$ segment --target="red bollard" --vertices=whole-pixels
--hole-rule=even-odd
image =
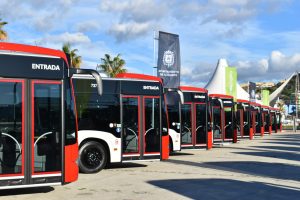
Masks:
[[[250,128],[249,137],[250,140],[254,139],[253,138],[253,128]]]
[[[213,149],[212,148],[213,143],[212,139],[213,135],[212,136],[212,131],[209,131],[207,134],[207,150]]]

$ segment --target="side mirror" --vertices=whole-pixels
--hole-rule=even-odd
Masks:
[[[69,77],[71,77],[75,74],[88,74],[93,76],[94,77],[97,84],[97,90],[99,95],[102,95],[103,89],[102,80],[100,74],[96,70],[88,69],[83,69],[69,68],[68,74],[69,72]]]

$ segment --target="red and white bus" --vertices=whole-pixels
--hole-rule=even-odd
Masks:
[[[61,51],[45,48],[33,46],[9,43],[0,43],[0,143],[0,189],[46,186],[53,185],[58,185],[75,181],[78,176],[78,167],[76,163],[78,156],[77,131],[76,111],[74,101],[74,96],[70,76],[75,73],[93,73],[98,82],[101,93],[101,80],[99,74],[94,71],[84,70],[70,70],[66,55]]]
[[[276,133],[279,132],[281,132],[282,127],[281,122],[281,114],[279,109],[277,108],[270,107],[271,121],[272,131]]]
[[[264,130],[264,134],[271,134],[272,132],[272,126],[271,122],[270,107],[268,106],[261,106],[261,112],[263,124]]]
[[[211,113],[212,124],[213,138],[213,144],[228,142],[231,142],[236,143],[237,141],[237,134],[236,123],[234,117],[235,113],[235,104],[232,96],[228,95],[218,94],[209,94],[209,98]]]
[[[255,135],[256,136],[263,136],[264,132],[262,129],[263,124],[263,120],[261,111],[262,109],[262,105],[258,103],[252,102],[250,102],[251,112],[251,126],[253,129],[253,133],[254,134],[250,135],[250,139],[253,139]]]
[[[195,87],[185,86],[180,86],[179,90],[175,91],[170,91],[166,94],[167,96],[168,113],[169,119],[170,148],[173,152],[181,149],[179,148],[205,148],[209,149],[212,148],[212,133],[209,124],[209,117],[208,113],[209,109],[207,89]]]
[[[74,76],[73,81],[76,99],[78,116],[79,130],[78,135],[80,148],[79,153],[79,166],[81,172],[88,173],[94,173],[99,171],[105,167],[108,163],[117,163],[135,160],[158,159],[164,160],[168,158],[169,154],[169,146],[168,123],[165,101],[161,79],[157,77],[137,74],[126,73],[118,75],[116,78],[103,78],[103,93],[100,97],[95,90],[97,85],[93,77],[89,76]]]
[[[238,99],[237,100],[237,107],[236,114],[237,132],[239,138],[251,138],[253,135],[253,128],[251,122],[252,122],[251,117],[251,111],[250,102],[246,100]]]

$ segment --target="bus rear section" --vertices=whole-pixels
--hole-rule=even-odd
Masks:
[[[169,140],[166,108],[165,103],[161,79],[150,76],[125,73],[127,74],[121,74],[116,78],[103,78],[103,96],[97,95],[94,89],[95,85],[93,78],[80,76],[73,79],[77,106],[79,130],[79,143],[80,147],[79,154],[79,166],[81,171],[85,173],[94,173],[99,171],[105,167],[108,163],[117,163],[136,160],[158,159],[163,160],[168,158],[169,154],[168,150],[169,144]]]
[[[239,138],[248,138],[249,140],[250,135],[253,135],[253,129],[251,125],[251,111],[250,102],[246,100],[238,99],[237,100],[237,105],[236,116],[237,130],[237,134]]]
[[[237,135],[235,122],[234,117],[234,104],[233,97],[228,95],[218,94],[210,94],[209,97],[212,120],[213,143],[214,144],[222,144],[226,143],[233,142],[233,143],[237,141]]]
[[[76,117],[75,107],[72,89],[69,74],[68,61],[65,54],[60,51],[39,47],[26,45],[7,43],[0,43],[0,117],[0,189],[4,189],[56,185],[72,182],[78,179],[78,167],[76,163],[78,156]]]

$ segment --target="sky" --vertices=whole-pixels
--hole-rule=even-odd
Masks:
[[[174,33],[179,35],[181,52],[181,85],[205,86],[215,69],[218,59],[223,58],[227,59],[229,65],[237,67],[239,83],[244,83],[250,81],[277,81],[288,78],[292,73],[300,69],[300,1],[296,0],[171,0],[167,1],[159,0],[48,0],[0,0],[0,18],[8,23],[5,28],[9,35],[9,42],[20,43],[42,46],[57,49],[61,49],[63,43],[70,42],[72,47],[79,50],[78,54],[82,56],[83,61],[82,68],[90,68],[95,69],[106,53],[115,56],[119,53],[126,62],[126,68],[129,72],[153,75],[153,68],[156,64],[157,52],[157,42],[153,36],[159,31]]]

